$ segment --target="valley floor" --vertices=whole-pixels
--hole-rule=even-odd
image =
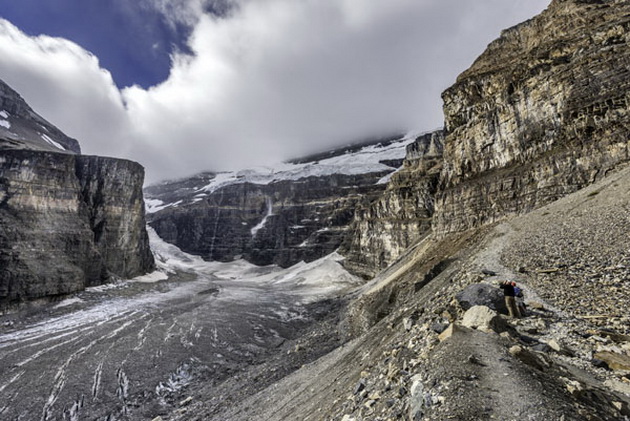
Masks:
[[[341,304],[326,297],[352,285],[357,280],[343,271],[333,256],[308,265],[302,264],[288,270],[272,267],[259,268],[244,262],[225,264],[204,262],[200,259],[186,255],[153,237],[152,240],[162,271],[133,281],[93,288],[60,302],[43,305],[31,312],[25,310],[0,317],[0,420],[145,420],[168,414],[191,403],[190,394],[202,386],[210,388],[228,379],[236,384],[233,392],[223,389],[216,396],[217,404],[224,405],[246,391],[252,393],[302,364],[305,358],[316,358],[339,344],[334,329],[319,340],[315,348],[287,357],[295,348],[294,340],[306,334],[314,322],[322,323]],[[270,359],[282,359],[274,373],[266,373],[264,380],[254,385],[239,380],[245,372]],[[337,276],[333,279],[322,276],[322,272]]]

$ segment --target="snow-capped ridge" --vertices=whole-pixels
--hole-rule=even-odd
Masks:
[[[404,159],[406,152],[406,146],[415,140],[418,135],[414,133],[406,136],[400,140],[387,145],[378,144],[366,146],[355,152],[350,152],[322,160],[304,163],[283,163],[270,167],[256,167],[239,171],[218,173],[216,177],[206,185],[196,191],[210,193],[226,185],[242,183],[263,184],[269,184],[275,182],[291,180],[297,180],[309,177],[316,177],[329,176],[334,174],[353,175],[390,171],[394,170],[391,166],[385,165],[383,161]]]

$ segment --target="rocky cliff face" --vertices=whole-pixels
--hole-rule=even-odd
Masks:
[[[0,306],[21,301],[72,293],[89,286],[102,284],[111,277],[129,278],[145,273],[153,267],[153,261],[145,228],[142,194],[143,172],[141,165],[132,162],[99,157],[21,150],[3,152],[0,156],[0,228]]]
[[[392,175],[385,191],[377,200],[369,202],[367,206],[357,209],[350,233],[340,252],[347,257],[345,265],[351,271],[366,277],[372,277],[388,266],[409,247],[418,241],[430,231],[434,205],[434,197],[440,172],[443,146],[444,132],[439,130],[419,137],[406,147],[406,157],[400,170]]]
[[[619,163],[629,159],[628,140],[628,113],[630,105],[628,68],[630,61],[630,4],[619,0],[556,0],[540,16],[503,32],[443,96],[447,136],[445,141],[444,164],[436,200],[435,230],[442,234],[466,229],[497,220],[507,215],[523,213],[550,202],[593,182]]]
[[[174,244],[187,252],[200,255],[206,259],[226,261],[241,257],[260,265],[275,263],[286,267],[303,260],[312,261],[336,250],[347,236],[358,203],[369,203],[378,198],[385,188],[383,177],[391,173],[400,165],[405,154],[405,146],[414,139],[399,139],[364,145],[282,165],[277,168],[248,170],[233,174],[202,174],[194,178],[150,187],[146,189],[150,210],[149,223],[164,240]]]
[[[67,137],[32,111],[17,94],[5,85],[0,83],[1,110],[0,124],[4,130],[0,134],[0,309],[29,300],[67,294],[81,290],[88,286],[101,284],[112,277],[129,278],[145,273],[153,268],[153,258],[149,246],[145,225],[142,189],[144,170],[138,163],[117,159],[78,155],[78,143]]]
[[[421,138],[408,149],[404,167],[393,175],[381,197],[379,188],[366,189],[386,171],[364,178],[292,179],[292,185],[281,180],[247,183],[247,172],[241,184],[214,190],[210,196],[204,195],[199,183],[192,188],[181,187],[182,197],[171,196],[165,209],[151,217],[151,223],[162,237],[193,253],[221,261],[243,255],[252,262],[288,265],[302,259],[311,260],[341,245],[348,269],[367,277],[374,276],[430,231],[440,236],[491,223],[507,216],[525,213],[587,186],[630,158],[628,119],[629,101],[630,5],[620,0],[555,0],[543,14],[503,32],[444,95],[445,139],[435,135]],[[218,180],[222,175],[205,174],[199,177]],[[354,217],[351,233],[347,234],[347,224]],[[157,199],[161,194],[147,191]]]

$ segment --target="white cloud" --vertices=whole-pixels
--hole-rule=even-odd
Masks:
[[[124,155],[125,150],[119,146],[123,144],[121,136],[129,131],[127,114],[123,105],[121,94],[115,86],[110,74],[99,66],[97,58],[77,45],[67,40],[45,36],[29,37],[7,21],[0,19],[0,77],[14,89],[18,91],[37,112],[70,135],[79,139],[87,153],[110,155]]]
[[[179,176],[202,170],[234,168],[277,161],[377,133],[401,129],[432,129],[442,124],[440,95],[502,29],[534,15],[545,7],[548,0],[479,0],[471,3],[454,0],[301,0],[245,0],[224,19],[201,14],[202,0],[160,0],[154,3],[167,11],[184,2],[198,14],[188,43],[195,56],[175,55],[168,81],[146,90],[134,86],[119,92],[107,72],[99,68],[96,58],[69,41],[45,37],[29,38],[4,21],[0,27],[0,77],[21,93],[38,112],[72,136],[79,138],[85,152],[119,156],[139,161],[146,166],[149,180]],[[191,19],[186,13],[177,19]]]

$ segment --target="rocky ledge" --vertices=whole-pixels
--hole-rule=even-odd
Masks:
[[[444,166],[436,199],[435,230],[441,233],[459,231],[498,220],[507,215],[522,214],[566,195],[590,184],[630,157],[628,145],[628,121],[630,81],[627,70],[630,59],[630,4],[622,0],[555,0],[542,14],[526,22],[504,31],[457,81],[454,85],[443,93],[446,131]]]

